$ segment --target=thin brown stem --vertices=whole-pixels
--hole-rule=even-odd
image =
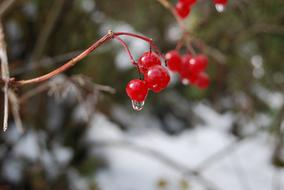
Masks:
[[[40,34],[36,42],[31,56],[31,60],[32,64],[36,64],[40,63],[39,61],[43,54],[49,39],[51,35],[56,23],[59,18],[60,14],[66,0],[57,0],[55,1],[54,1],[52,6],[50,10],[46,16],[46,21]]]
[[[179,26],[183,31],[187,31],[187,29],[185,25],[178,15],[177,14],[174,7],[171,4],[168,0],[157,0],[160,4],[170,11],[171,13],[175,18]]]
[[[26,80],[15,81],[15,85],[17,86],[21,86],[29,84],[39,83],[47,80],[63,72],[77,64],[80,61],[91,53],[100,46],[113,38],[114,34],[112,31],[109,31],[109,32],[96,42],[87,49],[77,56],[66,63],[60,67],[46,74],[39,77],[34,78]]]
[[[174,7],[172,5],[168,0],[157,0],[158,2],[171,12],[171,13],[174,17],[178,24],[180,28],[183,32],[183,35],[181,39],[183,39],[186,43],[182,45],[185,45],[187,49],[192,55],[196,55],[196,52],[192,45],[191,46],[189,35],[190,33],[186,26],[179,16],[177,14]],[[179,46],[178,48],[180,48]]]
[[[13,78],[7,78],[9,79],[1,78],[0,79],[0,84],[3,85],[7,84],[10,86],[14,87],[26,85],[30,84],[34,84],[38,83],[43,82],[63,72],[72,67],[99,47],[114,38],[115,38],[123,45],[129,56],[132,63],[135,64],[135,62],[126,43],[120,38],[117,36],[123,36],[121,35],[129,36],[143,40],[147,42],[163,57],[164,57],[155,44],[154,44],[152,39],[147,37],[136,34],[124,32],[119,32],[115,33],[110,30],[110,31],[87,49],[77,56],[70,60],[60,67],[44,75],[35,78],[23,80],[18,81]]]
[[[147,42],[151,44],[153,43],[153,40],[150,38],[140,35],[126,32],[115,32],[117,33],[113,33],[117,36],[128,36],[136,38],[138,38]]]
[[[136,65],[136,63],[127,45],[119,36],[114,35],[114,38],[123,46],[127,53],[129,57],[132,64],[135,65]]]

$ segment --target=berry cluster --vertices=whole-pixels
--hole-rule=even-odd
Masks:
[[[171,71],[176,72],[180,75],[181,81],[185,84],[189,84],[189,83],[198,87],[201,89],[204,89],[208,87],[210,82],[208,75],[205,72],[206,69],[208,64],[208,58],[204,55],[201,54],[194,56],[190,54],[186,54],[182,56],[180,55],[178,51],[174,50],[172,50],[165,55],[168,67]]]
[[[179,0],[175,6],[175,10],[179,17],[183,19],[184,19],[189,15],[191,8],[192,5],[196,3],[196,0]]]
[[[147,52],[145,52],[139,59],[137,64],[139,71],[143,75],[144,79],[145,80],[138,79],[134,79],[130,81],[127,85],[126,90],[127,95],[129,96],[132,101],[133,107],[136,110],[140,111],[143,107],[144,102],[147,96],[148,92],[149,89],[156,93],[160,92],[161,91],[167,87],[170,80],[170,77],[168,72],[167,69],[162,66],[160,58],[157,54],[151,51]],[[138,106],[140,105],[141,107]]]

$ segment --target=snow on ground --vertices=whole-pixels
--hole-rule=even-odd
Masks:
[[[180,182],[183,178],[182,174],[174,168],[170,167],[153,156],[142,151],[135,151],[135,148],[127,145],[132,144],[161,153],[185,168],[194,168],[215,153],[227,146],[235,140],[232,136],[228,135],[227,128],[232,122],[233,118],[230,114],[221,115],[204,105],[200,105],[195,108],[195,113],[201,112],[205,115],[211,116],[205,122],[207,126],[200,126],[193,130],[187,130],[177,136],[169,136],[154,126],[147,126],[145,130],[140,130],[139,133],[123,132],[113,123],[107,119],[104,115],[96,114],[90,127],[86,135],[86,141],[90,143],[99,142],[111,142],[111,145],[103,146],[99,148],[95,146],[93,152],[100,153],[106,158],[109,163],[109,167],[99,172],[96,177],[97,182],[102,190],[154,190],[159,189],[157,185],[158,181],[162,179],[167,181],[167,185],[163,189],[181,189]],[[213,163],[203,170],[202,175],[207,179],[212,182],[221,190],[267,190],[271,189],[277,180],[280,187],[284,187],[284,172],[275,170],[270,163],[271,147],[268,138],[260,134],[241,143],[237,148]],[[205,189],[202,183],[195,178],[189,177],[187,179],[192,190],[200,190]],[[150,116],[144,120],[151,124],[151,118]],[[126,145],[114,146],[121,142],[126,142]],[[223,124],[218,128],[217,123]]]

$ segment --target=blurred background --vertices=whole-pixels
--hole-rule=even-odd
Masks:
[[[9,127],[6,133],[1,132],[0,143],[0,190],[26,189],[39,190],[184,190],[284,190],[284,72],[284,0],[230,0],[225,12],[221,14],[216,11],[211,0],[198,0],[185,24],[192,33],[191,39],[196,41],[196,49],[209,56],[209,67],[207,71],[211,79],[211,86],[206,90],[200,90],[194,87],[181,85],[178,77],[173,74],[171,83],[168,89],[158,94],[149,93],[144,109],[140,112],[133,111],[125,90],[126,82],[138,77],[137,71],[131,64],[123,48],[115,41],[108,43],[97,50],[73,68],[46,83],[15,89],[20,109],[20,119],[10,112]],[[164,53],[174,48],[181,35],[179,27],[171,14],[155,0],[14,0],[12,6],[1,16],[5,32],[11,76],[22,79],[38,76],[58,67],[97,40],[109,30],[131,32],[151,37]],[[138,39],[124,38],[136,59],[144,52],[148,50],[148,45]],[[3,110],[3,94],[1,93],[1,110]],[[0,6],[10,0],[0,0]],[[21,132],[21,121],[24,132]]]

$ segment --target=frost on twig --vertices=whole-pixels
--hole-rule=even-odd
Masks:
[[[1,69],[1,76],[5,83],[3,88],[4,96],[4,109],[3,126],[3,130],[4,132],[7,130],[8,126],[8,116],[9,112],[8,91],[9,73],[8,61],[6,49],[6,46],[4,38],[4,33],[2,23],[0,23],[0,51]]]
[[[82,117],[79,117],[84,121],[88,121],[96,110],[95,109],[100,96],[101,92],[116,93],[114,89],[110,87],[97,84],[94,84],[92,80],[86,76],[80,75],[76,75],[69,78],[62,75],[60,75],[55,78],[49,82],[49,87],[48,94],[54,96],[57,101],[68,100],[74,103],[74,102],[78,103],[78,107],[81,112],[83,112]]]
[[[39,86],[31,90],[24,94],[20,98],[20,103],[24,102],[30,98],[42,92],[47,91],[49,95],[54,97],[58,101],[67,101],[70,103],[77,103],[79,106],[79,110],[83,113],[81,118],[83,121],[87,121],[91,118],[93,113],[95,112],[95,108],[98,100],[102,92],[111,93],[111,94],[116,92],[112,87],[96,84],[94,84],[92,80],[86,76],[80,75],[76,75],[71,77],[67,77],[64,75],[57,75],[56,77],[48,81],[43,83]]]

